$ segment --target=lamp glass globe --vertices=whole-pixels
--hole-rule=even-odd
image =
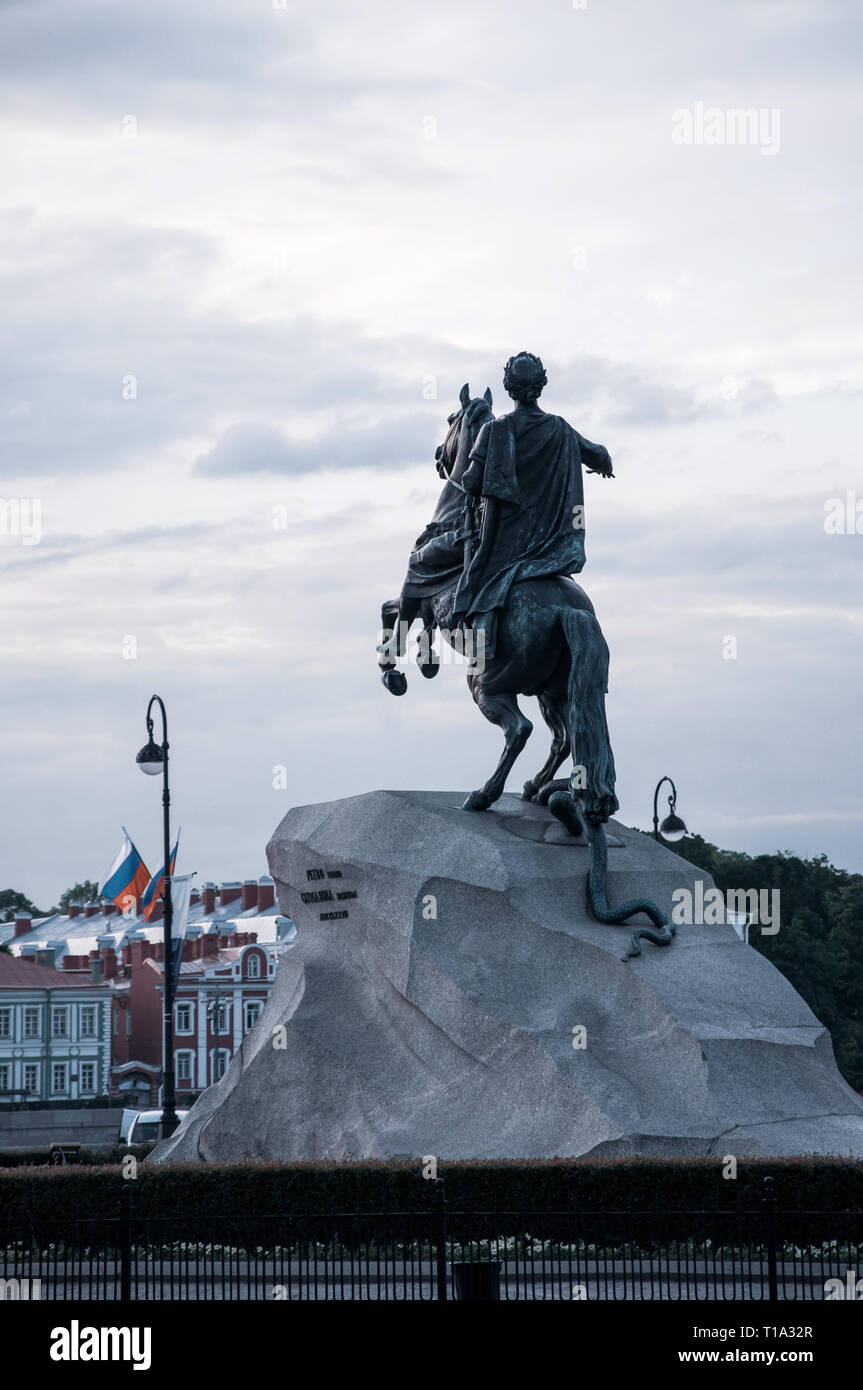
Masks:
[[[147,745],[140,750],[136,757],[137,764],[145,774],[153,776],[162,772],[164,765],[164,752],[154,741],[151,736]]]
[[[660,833],[663,839],[670,843],[674,843],[679,841],[684,837],[687,832],[686,824],[676,814],[672,813],[667,817],[663,821],[660,826]]]

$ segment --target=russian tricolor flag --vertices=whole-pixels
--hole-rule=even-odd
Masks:
[[[125,827],[123,827],[123,839],[120,849],[105,874],[99,888],[100,895],[110,900],[123,912],[137,910],[137,902],[145,892],[150,879],[149,871],[133,843]]]
[[[141,907],[145,919],[149,921],[159,899],[163,892],[165,875],[165,866],[163,865],[156,874],[149,881],[142,896]],[[173,876],[177,855],[180,830],[178,829],[176,838],[170,854],[168,873]]]

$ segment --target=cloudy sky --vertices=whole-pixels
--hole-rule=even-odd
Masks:
[[[550,379],[543,403],[612,451],[616,479],[586,478],[588,563],[582,575],[613,651],[609,711],[624,822],[648,826],[655,781],[671,773],[687,824],[724,847],[818,854],[863,871],[860,720],[863,534],[825,530],[825,504],[863,493],[860,435],[861,20],[855,0],[587,1],[440,0],[434,5],[285,0],[155,0],[134,7],[103,0],[2,0],[0,7],[2,531],[3,797],[0,880],[47,906],[75,879],[99,876],[126,824],[152,869],[159,853],[159,791],[133,765],[153,689],[168,703],[182,870],[217,879],[263,873],[265,841],[289,806],[394,785],[470,790],[487,779],[501,738],[474,710],[457,667],[393,700],[379,683],[375,654],[380,604],[399,590],[408,553],[437,499],[433,454],[463,381],[504,408],[502,362],[522,347],[542,354]],[[541,719],[510,783],[515,789],[545,761],[546,737]],[[741,144],[726,113],[740,107],[759,113]]]

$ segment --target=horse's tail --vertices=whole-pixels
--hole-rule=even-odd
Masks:
[[[619,808],[615,793],[615,770],[605,714],[605,696],[608,685],[609,651],[594,612],[569,608],[560,615],[571,656],[568,699],[573,770],[569,790],[555,791],[548,800],[549,809],[574,834],[584,832],[589,842],[591,857],[587,888],[589,906],[595,918],[604,923],[621,924],[637,913],[645,913],[651,920],[653,928],[639,927],[632,932],[630,945],[623,959],[641,954],[640,939],[644,938],[658,945],[669,945],[676,930],[653,900],[635,899],[611,908],[606,896],[607,848],[603,823]]]
[[[615,793],[615,768],[606,719],[605,697],[608,687],[609,650],[598,621],[591,610],[567,608],[560,615],[571,658],[568,692],[568,719],[573,767],[572,790],[580,792],[587,817],[606,821],[619,808]]]

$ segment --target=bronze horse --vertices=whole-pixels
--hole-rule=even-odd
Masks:
[[[513,584],[499,617],[494,655],[486,662],[477,648],[466,678],[474,701],[487,719],[502,728],[505,742],[503,754],[489,780],[465,799],[465,809],[486,810],[502,795],[508,775],[534,728],[519,706],[518,695],[535,695],[553,738],[549,755],[535,776],[524,785],[523,799],[545,801],[561,787],[579,791],[581,811],[589,824],[605,823],[619,807],[615,794],[615,772],[605,713],[609,652],[591,602],[580,585],[564,574],[523,580]],[[422,623],[420,669],[427,678],[437,674],[438,664],[429,646],[435,628],[458,651],[466,636],[453,621],[453,604],[462,564],[444,572],[443,587],[410,605],[406,622],[398,599],[388,601],[382,608],[383,639],[378,649],[383,683],[395,695],[404,694],[408,682],[396,668],[396,657],[404,654],[409,623],[417,616]],[[431,524],[416,545],[445,533],[463,536],[470,547],[476,534],[472,507],[459,483],[481,426],[492,417],[491,392],[473,399],[466,384],[460,394],[460,408],[450,416],[447,438],[437,452],[439,474],[446,480]],[[580,824],[556,796],[552,809],[574,834],[579,834]],[[572,779],[555,781],[555,773],[571,752],[574,766]]]

